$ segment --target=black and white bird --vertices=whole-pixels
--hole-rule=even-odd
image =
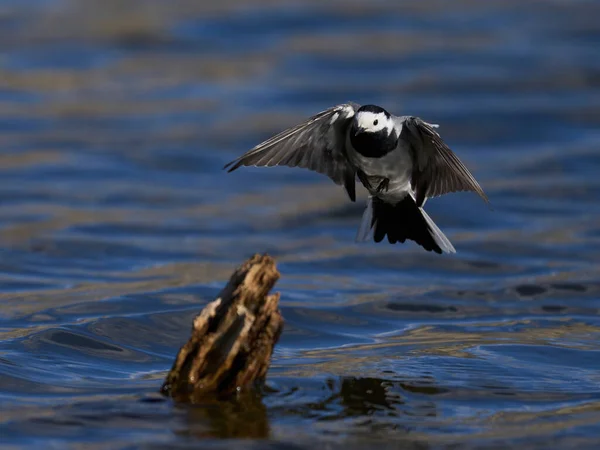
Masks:
[[[487,197],[474,177],[436,132],[437,125],[430,124],[417,117],[392,115],[382,108],[374,105],[360,105],[350,102],[322,111],[304,122],[286,130],[265,141],[225,166],[230,172],[242,166],[285,166],[306,168],[328,176],[336,183],[344,186],[351,200],[356,201],[355,182],[357,178],[370,193],[357,236],[357,241],[373,240],[380,243],[386,235],[390,243],[412,240],[428,251],[455,253],[453,245],[422,208],[428,198],[459,191],[474,191],[487,203]]]

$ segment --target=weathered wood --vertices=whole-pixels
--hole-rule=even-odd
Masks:
[[[180,350],[172,367],[161,388],[161,392],[180,401],[196,402],[209,395],[230,395],[240,390],[264,382],[273,350],[283,328],[283,320],[278,307],[279,293],[267,295],[280,276],[273,259],[267,255],[254,255],[235,271],[229,281],[216,300],[207,305],[193,321],[192,334],[188,341]]]

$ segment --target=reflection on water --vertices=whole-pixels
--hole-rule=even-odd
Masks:
[[[0,3],[0,427],[1,443],[17,447],[180,448],[209,447],[342,448],[596,448],[600,417],[600,180],[599,2],[585,1],[486,1],[267,2],[262,0],[190,1],[11,0]],[[429,201],[427,210],[459,251],[450,258],[427,254],[412,244],[397,246],[353,243],[366,196],[351,204],[342,189],[321,176],[298,169],[247,169],[226,175],[221,166],[270,135],[322,109],[348,100],[379,104],[396,113],[418,115],[441,126],[440,132],[474,173],[490,197],[493,211],[483,209],[474,195],[456,194]],[[286,326],[275,353],[265,392],[217,404],[175,405],[157,392],[199,309],[217,294],[235,266],[252,253],[267,251],[276,257],[283,277],[278,284]]]
[[[185,407],[187,426],[177,433],[182,436],[200,439],[219,438],[266,439],[270,437],[269,421],[267,415],[267,410],[258,395],[248,394],[236,400],[212,402],[208,401],[204,404],[191,407]]]

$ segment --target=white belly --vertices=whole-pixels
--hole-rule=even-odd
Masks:
[[[402,200],[408,193],[412,192],[410,184],[412,169],[412,158],[408,147],[400,140],[399,145],[395,150],[379,158],[372,158],[366,157],[357,152],[352,147],[348,137],[346,143],[347,154],[350,161],[355,167],[361,170],[369,177],[373,177],[372,188],[369,190],[371,194],[388,201],[392,202]],[[389,183],[387,192],[376,193],[376,189],[378,184],[377,178],[387,178]]]

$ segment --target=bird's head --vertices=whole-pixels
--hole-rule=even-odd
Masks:
[[[384,109],[378,106],[372,105],[364,105],[358,109],[353,121],[352,134],[356,137],[365,133],[381,133],[385,136],[389,136],[392,132],[394,128],[394,123],[389,113]]]

